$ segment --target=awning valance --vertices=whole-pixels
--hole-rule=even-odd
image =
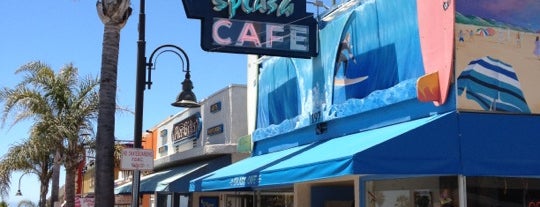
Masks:
[[[415,120],[362,132],[277,152],[251,157],[191,181],[190,186],[190,191],[205,191],[252,187],[275,186],[284,185],[298,182],[356,174],[367,174],[371,173],[386,174],[406,173],[411,174],[444,174],[459,171],[459,140],[454,137],[457,132],[457,124],[447,124],[451,122],[457,123],[457,117],[452,114],[445,114]]]
[[[478,113],[460,113],[460,130],[462,169],[462,174],[472,176],[480,176],[484,175],[499,176],[540,176],[540,116],[528,114],[500,114]]]

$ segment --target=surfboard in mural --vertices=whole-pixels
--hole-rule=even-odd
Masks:
[[[426,75],[420,78],[417,83],[418,89],[418,99],[422,101],[434,101],[436,105],[444,104],[448,96],[450,84],[451,85],[453,53],[454,49],[454,30],[455,8],[453,0],[417,0],[419,30],[424,71]],[[433,78],[434,75],[439,78]]]

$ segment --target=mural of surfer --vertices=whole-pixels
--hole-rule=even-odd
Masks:
[[[351,33],[347,32],[340,42],[337,50],[335,66],[334,71],[334,85],[344,86],[358,83],[367,79],[369,76],[365,76],[353,78],[348,78],[347,74],[349,73],[346,71],[352,69],[350,62],[354,63],[356,66],[357,61],[355,56],[351,39]],[[339,70],[342,70],[342,76],[338,75]]]
[[[323,37],[332,40],[332,54],[328,54],[332,61],[330,74],[332,75],[332,104],[337,105],[351,101],[364,99],[374,92],[391,88],[403,80],[415,79],[424,74],[421,62],[420,50],[418,36],[418,28],[416,18],[416,5],[412,2],[405,2],[399,5],[393,5],[388,2],[368,1],[349,13],[344,17],[336,21],[334,25],[326,27],[329,34]],[[396,10],[400,11],[400,18],[396,18]],[[321,57],[327,55],[321,52]],[[403,71],[398,70],[402,67]]]
[[[365,120],[385,119],[392,120],[404,113],[422,117],[427,113],[447,111],[456,101],[450,98],[445,102],[450,86],[453,59],[454,25],[454,4],[447,0],[424,0],[420,3],[415,1],[373,0],[351,0],[323,18],[319,28],[318,56],[308,59],[273,57],[264,61],[259,75],[257,124],[258,130],[253,137],[257,140],[269,138],[275,135],[333,119],[356,115],[370,117]],[[418,102],[418,82],[425,83],[424,86],[436,86],[421,91],[428,95],[423,103]],[[381,117],[379,112],[373,113],[364,113],[384,108],[400,113],[389,113]],[[438,25],[442,22],[451,22],[444,25]]]
[[[345,37],[340,43],[338,47],[338,53],[336,56],[336,65],[334,73],[334,77],[335,76],[342,63],[344,64],[343,71],[344,69],[344,74],[346,74],[346,68],[347,70],[349,60],[351,60],[355,63],[356,63],[356,59],[354,56],[352,49],[350,33],[347,33]]]

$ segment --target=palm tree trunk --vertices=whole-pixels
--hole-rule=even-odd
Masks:
[[[60,156],[61,158],[60,152],[57,151],[55,156],[53,165],[54,165],[52,170],[53,170],[52,180],[51,193],[50,206],[55,206],[54,204],[59,201],[58,195],[59,197],[59,190],[60,170]]]
[[[99,95],[99,110],[97,131],[96,144],[96,164],[95,195],[95,206],[106,207],[114,207],[114,149],[115,113],[116,101],[117,79],[117,69],[119,49],[120,34],[121,26],[109,23],[105,23],[102,54],[101,77]]]
[[[70,163],[66,163],[66,167],[65,188],[65,197],[66,203],[65,207],[74,207],[75,205],[75,179],[77,175],[77,164],[73,164],[73,162],[68,162]]]
[[[40,192],[40,196],[39,200],[38,207],[46,207],[46,205],[49,181],[47,178],[47,180],[41,179]]]
[[[41,172],[37,172],[40,182],[40,195],[38,205],[38,207],[46,207],[47,197],[48,192],[49,188],[49,182],[51,181],[52,173],[52,168],[48,167],[50,166],[49,160],[50,160],[48,156],[47,157],[43,157],[44,162],[40,163]]]

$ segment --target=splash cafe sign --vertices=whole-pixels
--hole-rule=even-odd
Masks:
[[[279,56],[307,58],[317,55],[316,36],[316,21],[312,13],[306,13],[306,0],[182,0],[187,17],[201,20],[201,47],[206,51]]]

